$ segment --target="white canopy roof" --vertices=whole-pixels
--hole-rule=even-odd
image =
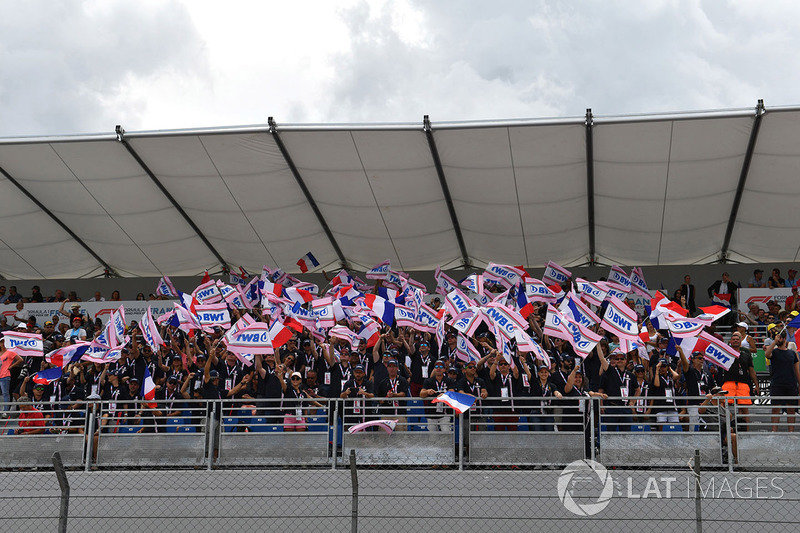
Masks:
[[[799,251],[794,233],[800,185],[800,108],[764,109],[761,105],[751,110],[631,117],[584,117],[578,119],[487,122],[354,125],[281,125],[177,131],[125,132],[103,135],[0,139],[0,274],[8,278],[71,278],[100,274],[106,269],[123,276],[192,275],[226,266],[258,272],[264,263],[295,273],[297,260],[310,250],[323,266],[365,270],[388,258],[394,269],[409,271],[484,265],[489,261],[535,267],[553,260],[565,266],[593,263],[640,265],[708,263],[726,258],[748,262],[795,261]]]

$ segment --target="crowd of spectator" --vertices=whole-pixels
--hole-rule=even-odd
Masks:
[[[577,356],[569,342],[543,334],[546,306],[537,304],[528,319],[528,333],[549,353],[549,364],[511,345],[510,361],[501,354],[497,339],[484,323],[469,340],[481,357],[467,361],[458,358],[456,331],[448,326],[443,343],[437,344],[436,335],[409,327],[384,326],[374,345],[365,340],[355,349],[335,336],[321,339],[303,327],[272,355],[256,355],[251,366],[224,348],[222,328],[189,334],[167,323],[159,327],[165,344],[155,351],[145,341],[135,320],[126,329],[131,341],[118,360],[104,364],[81,361],[67,365],[59,378],[50,383],[35,383],[31,376],[51,366],[43,357],[21,357],[1,345],[0,383],[5,401],[17,400],[22,433],[45,432],[58,420],[58,431],[83,432],[82,421],[65,414],[48,421],[60,409],[71,413],[89,401],[107,400],[96,432],[133,424],[143,432],[162,431],[165,417],[197,414],[182,403],[190,399],[238,399],[250,406],[270,424],[280,425],[284,431],[306,431],[308,415],[323,413],[328,399],[347,399],[342,414],[345,428],[380,417],[398,420],[397,430],[404,431],[411,408],[420,410],[421,426],[430,431],[449,431],[453,420],[443,405],[430,400],[446,391],[462,392],[478,398],[468,418],[474,429],[549,431],[583,430],[591,422],[586,416],[586,401],[594,397],[601,403],[607,430],[626,430],[643,425],[656,429],[719,430],[720,424],[703,417],[716,394],[742,398],[735,400],[745,415],[751,402],[747,397],[761,394],[751,355],[763,345],[771,362],[771,395],[790,398],[773,403],[774,427],[783,412],[792,431],[800,378],[792,328],[785,327],[798,312],[795,297],[782,309],[772,300],[768,311],[753,308],[742,314],[735,330],[725,339],[740,355],[728,371],[708,363],[700,352],[686,353],[644,317],[650,340],[627,353],[621,353],[619,339],[597,325],[591,328],[603,338],[585,359]],[[13,287],[0,287],[0,301],[18,308],[13,322],[2,327],[42,333],[45,353],[68,344],[97,337],[104,323],[81,312],[81,302],[74,292],[64,297],[63,290],[46,299],[35,286],[31,298],[22,298]],[[41,326],[24,314],[24,302],[61,301],[60,310]],[[698,314],[694,286],[689,275],[671,297],[692,315]],[[708,289],[708,294],[732,294],[734,307],[736,286],[726,274]],[[143,401],[143,382],[150,375],[156,388],[156,408]],[[270,321],[258,307],[250,311],[230,309],[233,322],[246,312],[257,321]],[[788,284],[776,269],[766,283],[781,286]],[[766,335],[752,335],[753,326],[768,326]],[[761,284],[761,270],[756,270],[751,285]],[[430,305],[436,309],[442,302],[434,297]],[[354,325],[343,320],[340,324],[358,330]],[[789,280],[793,281],[797,271],[789,270]],[[709,333],[722,338],[711,325]],[[120,300],[116,290],[110,300]],[[10,415],[6,404],[2,418]],[[98,291],[93,299],[103,300]],[[746,423],[737,430],[749,430]]]

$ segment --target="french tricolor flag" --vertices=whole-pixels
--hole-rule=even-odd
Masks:
[[[457,413],[461,414],[469,410],[474,404],[476,400],[476,397],[471,395],[449,391],[442,394],[438,397],[432,400],[432,403],[444,403],[454,409]]]
[[[340,288],[336,293],[335,298],[340,301],[343,306],[350,306],[354,305],[354,301],[358,298],[362,296],[362,293],[357,290],[351,285],[347,285]]]
[[[302,289],[298,289],[294,287],[288,287],[283,290],[286,297],[290,300],[295,303],[301,303],[311,302],[314,298],[313,294],[310,291]]]
[[[32,380],[33,378],[34,383],[39,384],[45,385],[50,384],[56,381],[61,378],[63,371],[62,367],[54,367],[49,369],[41,371],[33,375]]]
[[[89,348],[90,342],[80,342],[75,344],[62,347],[52,351],[45,355],[45,360],[49,363],[61,368],[66,368],[71,362],[79,361]]]
[[[320,264],[310,251],[308,253],[299,259],[296,263],[300,269],[302,273],[308,272],[309,268],[313,268],[319,266]]]
[[[366,294],[364,297],[365,305],[370,308],[379,320],[387,325],[392,325],[394,321],[395,311],[395,305],[385,299],[373,294]]]
[[[151,401],[155,399],[155,385],[151,375],[148,368],[145,366],[144,378],[141,389],[141,394],[143,399],[146,400]],[[148,407],[154,408],[156,404],[149,404]]]

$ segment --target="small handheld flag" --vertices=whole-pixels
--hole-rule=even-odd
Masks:
[[[432,403],[445,403],[455,410],[457,413],[461,414],[469,410],[474,404],[476,400],[476,397],[466,394],[449,391],[444,393],[432,400]]]
[[[317,267],[320,264],[310,251],[308,253],[299,259],[296,263],[300,269],[302,273],[308,272],[309,268]]]

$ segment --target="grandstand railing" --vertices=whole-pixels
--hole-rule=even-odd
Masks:
[[[796,413],[799,397],[717,397],[635,398],[488,398],[460,416],[449,407],[415,398],[239,400],[121,401],[59,402],[40,405],[41,421],[31,425],[17,404],[10,405],[9,418],[0,421],[0,469],[50,468],[53,451],[59,451],[66,468],[100,469],[135,468],[342,468],[348,466],[351,449],[355,451],[360,465],[471,468],[491,466],[559,466],[581,459],[593,459],[611,467],[684,467],[698,449],[704,465],[713,469],[800,470],[800,418]]]

